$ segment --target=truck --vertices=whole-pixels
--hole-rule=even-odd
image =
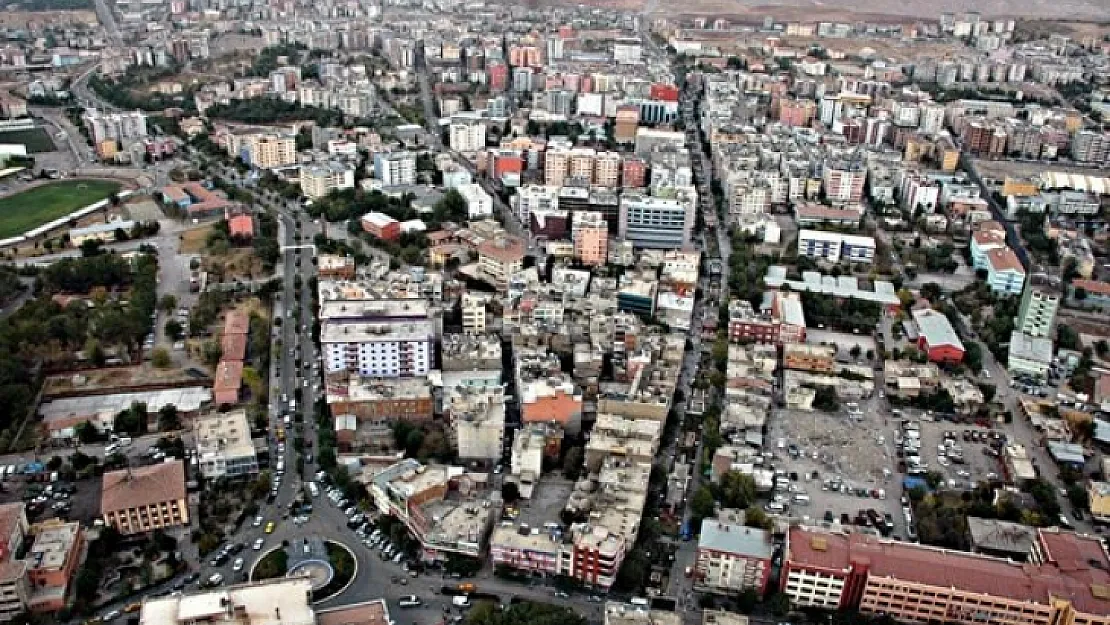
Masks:
[[[477,590],[477,586],[472,583],[460,583],[455,586],[456,591],[461,592],[467,593],[471,593]]]

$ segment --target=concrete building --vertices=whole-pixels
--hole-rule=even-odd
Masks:
[[[39,522],[30,527],[31,543],[24,558],[27,568],[27,581],[31,591],[27,607],[32,612],[55,612],[65,607],[71,591],[70,585],[83,561],[86,543],[85,531],[79,522],[68,522],[53,518]]]
[[[742,524],[706,518],[702,522],[695,559],[694,574],[695,587],[703,591],[718,594],[732,595],[750,589],[762,597],[766,592],[770,577],[774,547],[770,533],[760,529],[747,527]]]
[[[1015,253],[1009,246],[987,251],[985,257],[985,267],[987,274],[987,282],[993,292],[1008,295],[1016,295],[1021,294],[1025,283],[1026,271]]]
[[[128,535],[187,525],[190,521],[188,506],[186,500],[184,465],[180,460],[141,467],[108,472],[103,475],[100,508],[100,513],[106,524],[115,527],[121,534]]]
[[[116,232],[121,230],[129,236],[135,225],[135,221],[125,220],[93,224],[84,227],[74,228],[69,231],[70,243],[73,247],[80,247],[83,242],[90,241],[111,242],[116,240]]]
[[[486,147],[486,128],[484,123],[468,121],[466,122],[452,122],[449,126],[449,144],[452,149],[461,153],[473,153]]]
[[[132,141],[143,139],[148,136],[147,123],[147,115],[141,111],[106,113],[93,109],[89,109],[81,116],[84,127],[89,131],[89,135],[94,144],[99,144],[105,141],[115,141],[125,146]]]
[[[874,237],[852,235],[814,230],[804,229],[798,233],[798,255],[826,261],[832,263],[844,262],[857,263],[869,263],[873,262],[876,247]]]
[[[378,212],[370,212],[361,217],[360,222],[364,231],[379,239],[390,241],[396,240],[400,237],[401,231],[401,225],[399,221],[384,213]]]
[[[673,199],[641,195],[637,193],[627,193],[620,198],[619,229],[619,236],[639,248],[664,249],[680,249],[689,245],[691,233],[695,220],[696,199],[685,197]]]
[[[296,164],[297,160],[296,143],[295,137],[289,134],[257,133],[241,138],[239,144],[239,151],[235,155],[240,157],[249,165],[262,169],[268,169],[286,167]]]
[[[434,327],[430,319],[418,320],[406,320],[402,323],[363,321],[324,324],[321,333],[321,343],[326,370],[330,373],[341,371],[350,371],[366,377],[401,377],[426,375],[432,369],[434,354],[433,342],[435,336]]]
[[[790,598],[792,606],[834,609],[855,609],[868,614],[884,614],[903,622],[942,622],[971,625],[988,620],[1036,625],[1050,625],[1063,622],[1092,625],[1110,624],[1110,598],[1101,590],[1110,584],[1110,559],[1098,539],[1053,529],[1038,529],[1028,564],[904,542],[890,541],[859,533],[845,534],[794,526],[788,531],[780,589]]]
[[[607,262],[608,254],[608,224],[600,213],[589,211],[580,211],[574,213],[572,221],[572,238],[574,246],[574,255],[583,264],[589,266],[598,266],[603,265]]]
[[[340,162],[329,162],[322,164],[308,165],[301,167],[299,175],[300,186],[305,196],[311,199],[317,199],[325,196],[334,191],[355,188],[354,167]]]
[[[526,247],[524,241],[516,237],[506,235],[502,235],[497,237],[483,241],[478,247],[479,264],[478,269],[482,278],[487,281],[500,291],[507,291],[510,277],[523,269],[523,260],[526,253]]]
[[[862,200],[867,171],[862,163],[839,163],[826,165],[823,172],[822,181],[827,199],[835,205],[840,204],[857,204]]]
[[[317,616],[311,605],[312,581],[306,578],[280,578],[182,594],[178,593],[168,596],[143,599],[139,616],[140,625],[191,625],[197,623],[206,623],[212,625],[318,625]]]
[[[531,381],[519,389],[521,418],[524,423],[554,423],[573,435],[581,429],[583,402],[583,395],[573,382],[568,379],[554,381],[545,379]]]
[[[444,389],[444,416],[448,422],[454,435],[454,442],[460,459],[466,461],[494,462],[502,457],[505,428],[505,413],[504,392],[501,387],[470,388],[465,385]]]
[[[1053,324],[1059,307],[1061,297],[1060,286],[1056,280],[1044,274],[1033,274],[1029,279],[1022,294],[1022,299],[1018,318],[1015,326],[1017,331],[1033,337],[1051,337]]]
[[[488,298],[480,294],[472,293],[468,291],[462,295],[460,302],[462,317],[462,324],[464,333],[469,334],[485,334],[487,325],[487,307]]]
[[[472,183],[470,184],[461,185],[455,189],[463,198],[467,206],[468,217],[472,220],[482,219],[493,215],[493,198],[478,184]]]
[[[257,474],[259,470],[256,451],[251,435],[251,431],[245,410],[236,410],[226,413],[220,413],[198,418],[193,421],[193,439],[197,451],[198,465],[201,475],[207,479],[230,478],[246,478]]]
[[[413,152],[401,150],[390,152],[379,152],[374,155],[374,176],[384,187],[410,185],[416,184],[416,156]]]
[[[29,529],[25,505],[20,501],[0,505],[0,622],[11,621],[27,610],[32,592],[27,573],[29,567],[26,562],[15,558],[25,546],[25,542]]]
[[[1026,375],[1040,379],[1046,379],[1049,369],[1053,362],[1053,344],[1051,339],[1024,334],[1016,330],[1011,335],[1008,351],[1007,370],[1011,375]]]
[[[919,332],[918,348],[925,351],[930,361],[935,362],[959,363],[963,360],[965,349],[956,332],[944,314],[930,309],[917,310],[912,313]]]

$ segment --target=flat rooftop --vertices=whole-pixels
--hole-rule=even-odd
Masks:
[[[166,405],[173,405],[181,412],[194,412],[212,401],[212,393],[210,388],[197,386],[138,392],[134,392],[61,398],[43,402],[39,408],[39,413],[45,421],[74,417],[91,416],[107,413],[114,415],[138,402],[146,403],[149,412],[156,412]]]
[[[429,319],[409,320],[402,322],[339,322],[325,323],[322,329],[321,343],[353,343],[376,342],[411,341],[430,341],[434,338],[435,332],[433,324]]]
[[[310,604],[311,582],[306,579],[279,579],[233,586],[213,591],[143,600],[139,621],[140,625],[183,625],[200,622],[217,625],[316,625],[316,616]]]

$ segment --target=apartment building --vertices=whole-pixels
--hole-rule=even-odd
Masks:
[[[249,165],[262,169],[270,169],[290,166],[297,164],[296,140],[294,136],[289,134],[257,133],[241,138],[238,156]]]
[[[370,449],[381,446],[385,437],[387,445],[391,443],[390,426],[400,420],[413,423],[429,422],[432,418],[434,406],[433,387],[427,377],[366,378],[357,375],[331,376],[327,383],[326,400],[335,419],[336,436],[341,450],[348,451]]]
[[[463,198],[467,206],[468,219],[475,220],[493,216],[493,198],[479,185],[474,183],[457,186],[456,190]]]
[[[589,211],[581,211],[573,213],[572,224],[572,237],[574,248],[574,256],[583,264],[587,266],[598,266],[603,265],[607,262],[608,254],[608,224],[601,213]]]
[[[347,371],[368,377],[403,377],[427,375],[433,366],[435,330],[432,321],[428,319],[418,320],[413,319],[398,323],[383,321],[351,321],[339,323],[324,323],[321,334],[322,351],[326,369],[329,373]]]
[[[521,419],[525,423],[555,423],[571,434],[576,434],[581,428],[583,401],[583,394],[569,378],[558,380],[544,378],[530,381],[519,387]]]
[[[713,519],[704,519],[701,526],[694,567],[694,583],[696,588],[704,592],[729,595],[751,589],[762,597],[766,592],[770,577],[774,547],[770,533],[764,530],[744,526],[743,524]]]
[[[986,269],[987,261],[987,253],[991,251],[1006,248],[1006,232],[1004,227],[996,221],[990,220],[976,223],[973,228],[970,244],[970,252],[973,268],[978,269]]]
[[[190,522],[189,511],[186,499],[184,464],[176,460],[147,466],[108,472],[103,475],[100,508],[101,515],[107,525],[115,527],[121,534],[128,535],[186,525]]]
[[[674,199],[642,195],[637,193],[627,193],[620,198],[619,229],[619,236],[639,248],[666,249],[680,249],[688,245],[695,220],[696,199],[681,197]]]
[[[354,188],[355,183],[354,168],[344,163],[338,162],[330,162],[321,164],[307,165],[300,168],[299,180],[302,191],[307,198],[316,199],[323,197],[334,191]]]
[[[510,277],[523,269],[523,260],[526,253],[526,247],[523,240],[509,235],[500,235],[494,238],[483,241],[478,247],[479,265],[478,269],[482,277],[500,291],[507,291]]]
[[[318,254],[318,274],[320,278],[324,278],[348,280],[353,280],[356,274],[356,267],[354,258],[351,256],[344,256],[332,254]]]
[[[445,418],[450,425],[456,450],[460,459],[466,461],[494,462],[502,457],[505,428],[505,411],[504,392],[502,387],[489,387],[475,388],[463,386],[444,389],[444,402],[443,413]]]
[[[246,478],[256,475],[259,470],[256,449],[252,439],[250,426],[245,410],[235,410],[227,413],[222,413],[196,418],[193,422],[194,443],[197,451],[198,465],[201,475],[207,479],[230,478]]]
[[[486,128],[484,124],[479,122],[465,121],[461,122],[452,122],[449,126],[449,145],[454,150],[465,154],[476,152],[484,148],[486,144]]]
[[[1026,275],[1024,268],[1014,251],[1009,246],[997,249],[992,249],[985,254],[985,267],[987,274],[987,283],[993,292],[1008,295],[1017,295],[1022,293]]]
[[[468,291],[461,296],[462,325],[464,333],[469,334],[485,334],[487,325],[487,297]]]
[[[826,261],[832,263],[837,263],[842,261],[854,263],[873,263],[875,251],[875,239],[871,237],[805,229],[798,233],[798,255]]]
[[[594,184],[601,187],[611,188],[615,188],[619,185],[622,166],[622,159],[620,154],[615,152],[603,152],[596,155],[594,162]]]
[[[97,145],[105,141],[116,141],[123,144],[133,140],[138,140],[148,136],[147,123],[147,115],[140,111],[112,113],[106,113],[93,109],[88,109],[82,116],[82,121],[93,143]]]
[[[1011,334],[1007,357],[1007,371],[1012,375],[1022,375],[1040,379],[1045,379],[1052,364],[1054,356],[1053,343],[1050,338],[1027,335],[1015,330]]]
[[[559,210],[559,188],[555,186],[539,185],[526,185],[519,188],[512,199],[517,214],[522,224],[527,224],[531,221],[530,217],[533,212],[547,212]]]
[[[1094,164],[1098,165],[1110,163],[1110,132],[1091,130],[1080,130],[1073,136],[1071,144],[1071,155],[1077,162]]]
[[[23,549],[29,529],[26,513],[26,506],[20,501],[0,505],[0,622],[9,621],[26,611],[31,595],[31,590],[27,575],[28,565],[23,561],[16,559],[16,555]]]
[[[32,612],[55,612],[65,607],[70,596],[70,584],[74,579],[83,560],[86,540],[85,531],[80,522],[67,522],[55,518],[42,521],[30,527],[31,544],[24,558],[27,569],[27,580],[30,591],[27,608]]]
[[[1027,563],[885,539],[858,533],[847,534],[797,526],[789,529],[780,584],[793,606],[838,609],[855,609],[868,614],[884,614],[903,622],[941,622],[970,625],[992,622],[1050,625],[1062,623],[1104,625],[1110,622],[1110,596],[1104,591],[1110,584],[1110,560],[1099,539],[1053,529],[1039,529]]]
[[[857,204],[861,201],[867,174],[865,166],[860,163],[837,163],[826,165],[823,172],[822,181],[826,197],[832,204]]]
[[[750,342],[786,345],[805,342],[806,324],[799,294],[774,291],[772,306],[768,314],[757,313],[747,300],[733,300],[729,302],[728,335],[731,342]]]
[[[139,622],[143,625],[191,625],[197,623],[216,625],[320,625],[325,623],[324,613],[317,614],[312,607],[312,581],[304,577],[280,578],[193,592],[146,599],[142,601]],[[339,622],[357,622],[344,620]],[[388,623],[387,619],[379,623]]]
[[[1061,296],[1060,284],[1057,280],[1045,274],[1037,274],[1031,275],[1022,294],[1022,299],[1015,328],[1023,334],[1036,337],[1051,337],[1053,324],[1059,307]]]
[[[401,150],[390,152],[379,152],[374,155],[374,176],[385,187],[407,185],[412,185],[416,183],[416,156],[413,152]]]

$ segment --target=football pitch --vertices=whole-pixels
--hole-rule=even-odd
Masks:
[[[108,197],[119,191],[121,187],[119,183],[100,180],[67,180],[52,182],[0,199],[0,240],[20,235],[25,232],[56,219],[63,217],[74,211]]]

